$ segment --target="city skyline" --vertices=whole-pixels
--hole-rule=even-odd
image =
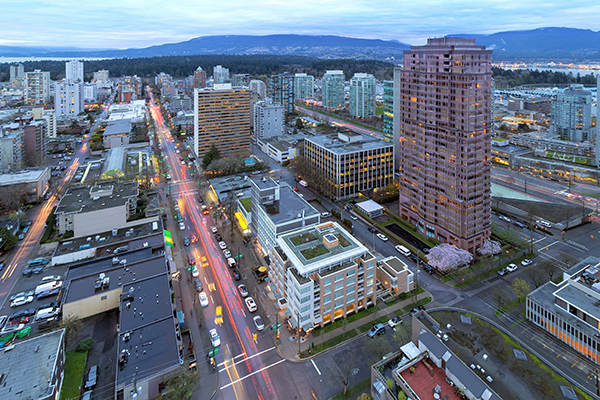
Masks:
[[[314,2],[290,4],[264,1],[249,3],[231,1],[216,10],[199,7],[197,3],[184,1],[170,7],[167,14],[159,2],[130,1],[124,4],[108,0],[100,8],[91,3],[74,4],[68,1],[58,2],[28,1],[26,5],[29,11],[24,14],[22,2],[3,5],[4,23],[0,31],[0,46],[31,46],[97,48],[133,48],[185,41],[200,36],[223,35],[259,35],[282,34],[335,35],[371,39],[397,40],[415,45],[425,44],[427,37],[463,34],[490,34],[503,31],[522,30],[556,26],[600,30],[600,22],[595,17],[600,11],[600,4],[590,1],[574,3],[563,1],[548,3],[537,0],[525,3],[513,1],[499,3],[490,1],[476,2],[455,1],[442,3],[435,0],[427,0],[417,4],[369,4],[356,1],[342,4],[331,2]]]

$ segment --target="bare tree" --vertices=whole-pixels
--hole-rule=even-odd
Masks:
[[[569,268],[576,264],[578,260],[577,259],[577,258],[570,254],[565,252],[560,252],[559,259]]]
[[[65,329],[65,337],[67,344],[77,337],[82,328],[82,324],[80,319],[75,315],[69,315],[62,318],[61,325],[62,328]]]
[[[340,360],[336,365],[336,369],[334,372],[334,377],[338,379],[344,386],[344,395],[346,395],[347,390],[350,378],[352,371],[355,367],[357,361],[353,350],[348,350],[350,351],[344,352]]]
[[[543,271],[548,274],[550,280],[552,280],[554,276],[558,271],[558,268],[554,262],[546,260],[543,261],[539,263],[539,268]]]
[[[507,294],[503,291],[499,289],[495,289],[492,295],[493,299],[496,303],[499,310],[500,309],[506,305],[509,301],[509,298]]]
[[[530,278],[536,289],[546,282],[546,281],[545,277],[540,274],[540,272],[535,269],[531,268],[530,268],[526,270],[526,275]]]
[[[381,360],[383,356],[391,351],[391,346],[387,339],[380,336],[368,341],[365,347],[367,348],[370,360],[371,365]]]

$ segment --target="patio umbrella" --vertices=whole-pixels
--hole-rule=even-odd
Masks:
[[[262,266],[258,268],[259,272],[266,272],[267,270],[268,269],[264,266]]]

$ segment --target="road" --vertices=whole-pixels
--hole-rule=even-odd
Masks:
[[[216,358],[219,390],[217,396],[222,399],[244,399],[313,398],[309,389],[300,386],[297,377],[298,369],[308,368],[285,360],[278,354],[271,334],[267,331],[257,332],[252,319],[258,313],[250,313],[240,297],[237,287],[240,282],[234,281],[223,254],[210,230],[210,226],[221,226],[221,221],[214,221],[212,215],[202,215],[197,199],[199,186],[197,181],[191,178],[191,173],[181,162],[177,147],[165,126],[158,107],[151,99],[151,114],[154,118],[161,148],[166,159],[171,180],[169,193],[173,201],[177,202],[186,228],[181,232],[176,224],[167,228],[173,232],[180,232],[182,237],[194,234],[200,240],[185,248],[185,254],[193,254],[199,271],[199,275],[209,299],[209,306],[202,309],[203,329],[199,330],[201,337],[194,337],[196,354],[201,362],[205,358],[201,355],[211,350],[207,331],[216,327],[221,342]],[[223,306],[223,324],[218,324],[215,320],[216,306]],[[194,309],[186,311],[186,320],[190,319],[199,323],[193,315]],[[204,268],[201,261],[203,256],[207,258],[208,264]],[[251,296],[261,296],[265,293],[251,293]],[[257,333],[257,341],[253,340],[253,333]],[[226,237],[222,228],[220,232]],[[233,249],[232,242],[229,247]]]
[[[296,111],[312,117],[313,119],[327,121],[332,124],[338,126],[348,128],[353,131],[382,139],[384,138],[383,133],[375,130],[366,128],[343,120],[332,116],[315,111],[309,109],[298,105],[295,105]]]

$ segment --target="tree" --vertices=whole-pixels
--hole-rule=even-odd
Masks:
[[[176,400],[190,398],[194,389],[198,386],[198,373],[189,371],[184,367],[179,367],[173,376],[168,379],[164,382],[165,388],[163,391],[162,398],[170,400]]]
[[[18,242],[18,238],[10,232],[8,230],[6,227],[0,227],[0,248],[5,251],[9,250]]]
[[[357,400],[372,400],[372,397],[367,393],[362,393],[361,395],[357,397]]]
[[[512,286],[511,288],[512,290],[519,300],[523,300],[531,291],[531,289],[529,283],[523,279],[519,278],[515,278],[512,282]]]
[[[296,128],[300,130],[304,128],[304,124],[301,118],[297,118],[295,124]]]
[[[433,267],[443,272],[446,272],[468,264],[472,261],[473,257],[469,252],[449,244],[444,243],[432,248],[427,256],[428,263]]]
[[[501,246],[499,242],[488,239],[486,239],[481,247],[477,250],[480,255],[493,255],[497,254],[501,252]]]
[[[540,272],[533,268],[530,268],[526,270],[526,275],[530,278],[536,289],[546,282],[546,280],[543,275],[540,274]]]
[[[543,271],[548,274],[550,280],[552,280],[554,276],[558,270],[558,268],[554,262],[547,260],[543,261],[539,263],[539,268]]]
[[[381,360],[383,356],[391,351],[391,346],[387,339],[383,337],[379,336],[367,341],[366,348],[368,352],[370,360],[371,365]]]
[[[561,260],[569,268],[577,263],[577,258],[570,254],[565,252],[560,252],[560,256],[559,256]]]
[[[402,325],[398,325],[395,327],[395,331],[392,335],[393,340],[401,345],[403,345],[407,343],[411,340],[411,334],[409,330],[405,327]]]
[[[497,308],[500,309],[504,307],[509,301],[508,295],[503,291],[499,289],[495,289],[492,295],[493,299],[496,303],[497,304]]]
[[[207,169],[207,168],[211,163],[214,160],[220,159],[221,157],[221,152],[218,148],[214,142],[212,142],[210,147],[208,151],[203,156],[201,165],[203,169]]]
[[[334,372],[333,370],[334,377],[338,379],[344,386],[344,395],[346,395],[347,389],[352,371],[355,367],[356,363],[356,358],[354,352],[351,348],[349,351],[342,353],[340,361],[336,364],[336,368]]]
[[[80,319],[75,315],[68,315],[62,318],[61,325],[62,328],[65,329],[65,337],[67,344],[77,337],[82,328],[82,324]]]

